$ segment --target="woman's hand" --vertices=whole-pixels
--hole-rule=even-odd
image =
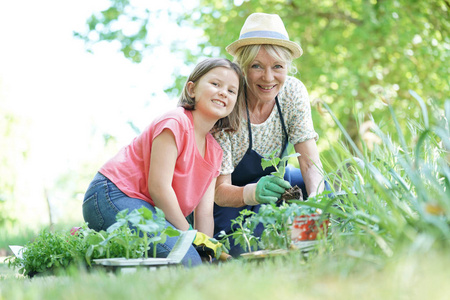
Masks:
[[[255,184],[247,184],[244,188],[244,200],[245,204],[250,205],[254,205],[275,202],[280,198],[285,191],[291,187],[290,183],[278,177],[269,175],[263,177]]]

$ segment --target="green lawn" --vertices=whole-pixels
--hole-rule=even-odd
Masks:
[[[398,141],[393,140],[391,133],[383,133],[379,128],[375,130],[383,142],[371,151],[364,145],[362,153],[346,133],[342,130],[353,150],[338,145],[331,159],[342,163],[338,171],[327,173],[327,180],[334,186],[337,182],[347,196],[331,198],[323,196],[300,203],[305,206],[317,208],[330,215],[331,223],[327,243],[318,243],[318,248],[305,259],[296,251],[292,255],[259,261],[248,261],[240,259],[217,265],[206,265],[190,269],[175,267],[150,271],[140,270],[133,274],[108,273],[100,271],[90,272],[75,269],[64,275],[25,278],[0,263],[0,300],[21,299],[170,299],[206,299],[210,300],[231,299],[397,299],[437,300],[450,298],[449,272],[450,268],[450,185],[450,133],[448,128],[450,117],[450,101],[446,101],[444,114],[436,109],[431,112],[439,114],[429,121],[428,112],[424,109],[424,126],[411,121],[414,135],[406,139],[398,126],[395,114],[389,106]],[[8,234],[3,243],[8,246],[12,240]],[[353,152],[357,154],[363,166],[356,163]],[[63,245],[67,245],[67,239],[62,239]]]
[[[450,259],[448,255],[432,252],[424,254],[408,255],[390,259],[383,265],[365,261],[346,255],[339,257],[315,256],[305,262],[298,254],[287,257],[255,262],[237,260],[219,265],[204,265],[200,267],[189,269],[174,267],[150,271],[140,270],[133,274],[109,273],[99,271],[89,272],[77,270],[65,275],[35,277],[31,279],[20,276],[4,265],[1,266],[0,299],[151,299],[336,299],[448,299],[450,288],[448,284]]]

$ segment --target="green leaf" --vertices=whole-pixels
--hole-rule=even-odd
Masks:
[[[135,226],[144,232],[149,233],[155,233],[159,231],[159,225],[153,222],[147,222],[149,223],[142,224],[138,224]]]
[[[124,227],[128,222],[127,220],[123,219],[118,219],[117,222],[116,222],[109,227],[107,228],[107,232],[110,233],[115,231],[122,227]]]
[[[261,165],[264,171],[267,167],[271,167],[273,165],[271,160],[267,159],[264,159],[263,157],[261,164]]]
[[[153,212],[149,209],[148,208],[143,206],[139,210],[142,215],[142,217],[146,220],[153,220]]]
[[[161,236],[155,236],[149,239],[149,243],[157,243],[162,240]]]
[[[169,226],[170,227],[165,228],[164,233],[165,234],[166,234],[170,237],[180,236],[178,235],[180,235],[180,231]]]

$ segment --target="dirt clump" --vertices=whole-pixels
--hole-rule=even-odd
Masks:
[[[279,200],[275,203],[280,204],[289,200],[303,200],[303,194],[301,188],[298,186],[296,185],[287,190],[285,192],[279,199]]]

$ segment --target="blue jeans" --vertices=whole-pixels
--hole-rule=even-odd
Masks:
[[[86,192],[82,207],[84,220],[88,223],[88,227],[97,231],[104,230],[106,231],[109,226],[116,222],[116,214],[124,209],[128,208],[129,212],[144,206],[155,213],[155,208],[149,203],[143,200],[129,197],[120,190],[110,180],[100,173],[97,173],[93,180],[90,184]],[[156,257],[167,257],[178,239],[178,237],[167,237],[166,243],[161,244],[157,244]],[[201,264],[201,259],[195,247],[191,246],[182,261],[183,266],[195,266]],[[166,220],[166,227],[170,226],[176,228]],[[152,256],[152,246],[148,253]]]

